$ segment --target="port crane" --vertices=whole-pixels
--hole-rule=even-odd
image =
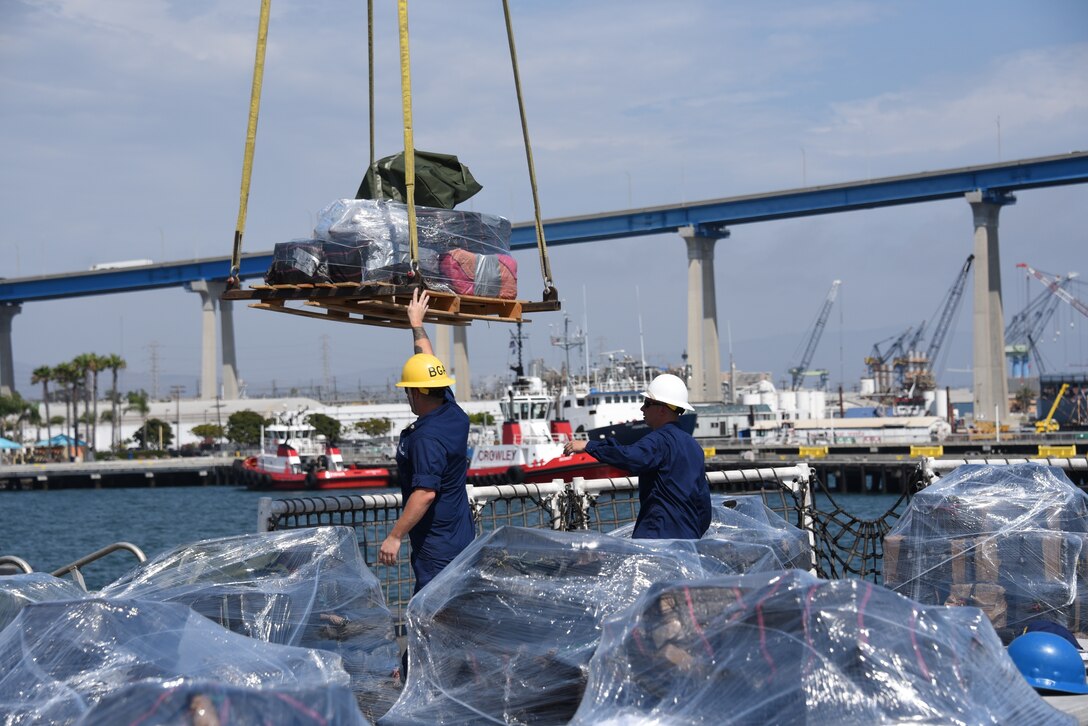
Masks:
[[[872,351],[865,359],[869,377],[873,379],[876,393],[881,396],[893,393],[893,383],[892,378],[893,372],[892,361],[902,359],[909,349],[907,340],[917,340],[917,335],[911,336],[915,331],[914,326],[910,326],[897,336],[892,336],[873,345]],[[901,383],[901,374],[896,376],[896,384]],[[881,346],[891,340],[889,345],[882,350]]]
[[[1087,305],[1075,297],[1059,283],[1060,277],[1047,275],[1048,274],[1036,270],[1025,263],[1018,263],[1017,268],[1023,268],[1031,275],[1037,279],[1046,286],[1050,293],[1070,305],[1076,310],[1088,318],[1088,305]]]
[[[1024,378],[1027,372],[1029,358],[1034,361],[1037,374],[1046,373],[1046,368],[1037,344],[1062,299],[1052,294],[1048,288],[1042,291],[1011,319],[1005,331],[1006,353],[1009,360],[1010,376]],[[1077,276],[1077,272],[1064,276],[1055,276],[1054,282],[1063,289]]]
[[[808,338],[804,351],[798,364],[788,370],[791,375],[791,390],[797,391],[800,387],[805,376],[811,373],[819,373],[821,377],[821,383],[826,384],[827,371],[814,372],[807,370],[809,366],[826,324],[836,297],[841,280],[834,280],[816,320],[815,324]]]
[[[940,313],[925,351],[919,354],[915,349],[908,349],[906,358],[895,361],[897,371],[902,370],[902,385],[904,389],[915,390],[933,390],[936,386],[936,362],[959,307],[974,258],[973,254],[967,257],[953,284],[946,294],[939,309]],[[915,347],[921,342],[920,333],[913,342]]]

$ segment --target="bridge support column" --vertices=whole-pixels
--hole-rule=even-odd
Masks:
[[[1008,421],[1008,388],[1005,358],[1004,327],[998,239],[998,216],[1003,205],[1015,203],[1013,195],[979,191],[966,193],[966,200],[972,209],[974,225],[974,256],[973,369],[974,415],[976,421]]]
[[[202,313],[201,375],[199,397],[205,400],[215,399],[217,392],[217,380],[216,369],[217,357],[216,334],[216,314],[218,299],[225,288],[225,283],[206,280],[200,280],[186,283],[186,287],[189,291],[198,293],[201,297]]]
[[[472,401],[472,395],[467,334],[468,326],[456,326],[454,330],[453,339],[454,337],[453,369],[455,377],[455,384],[454,393],[458,400],[463,402]]]
[[[15,392],[12,334],[12,318],[21,311],[21,305],[17,303],[5,303],[0,306],[0,395],[10,395]]]
[[[436,325],[434,340],[432,345],[435,354],[451,371],[453,362],[451,355],[451,327],[444,325]]]
[[[435,354],[446,366],[450,373],[455,378],[454,395],[462,402],[471,400],[471,389],[466,326],[458,326],[436,325],[434,340],[432,344]],[[451,336],[452,338],[452,355],[451,352]]]
[[[691,367],[691,376],[688,383],[691,402],[709,402],[722,400],[720,377],[721,366],[717,319],[716,294],[713,259],[715,242],[730,235],[724,228],[710,228],[701,226],[688,227],[677,230],[687,244],[688,256],[688,357]]]
[[[222,348],[222,367],[221,374],[223,390],[222,397],[226,400],[236,400],[239,395],[239,390],[233,318],[233,301],[218,299],[220,318],[220,341]],[[216,297],[220,297],[223,291],[220,291]],[[225,287],[225,283],[219,283]]]

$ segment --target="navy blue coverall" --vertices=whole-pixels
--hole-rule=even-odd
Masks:
[[[623,468],[639,476],[639,492],[640,508],[632,538],[673,539],[698,539],[708,530],[711,518],[710,495],[705,473],[704,452],[692,436],[670,422],[646,435],[633,444],[624,446],[610,440],[588,442],[585,451],[599,461]]]
[[[435,491],[435,498],[425,514],[409,532],[411,547],[410,558],[416,580],[415,593],[426,585],[474,539],[475,531],[466,491],[468,417],[458,405],[452,393],[447,389],[445,402],[437,409],[421,417],[401,432],[396,458],[403,502],[407,503],[413,489],[427,489]]]

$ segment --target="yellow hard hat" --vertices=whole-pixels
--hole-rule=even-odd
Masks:
[[[403,366],[401,380],[396,385],[397,387],[427,389],[453,386],[455,381],[447,375],[445,367],[437,357],[432,355],[420,353],[412,356]]]

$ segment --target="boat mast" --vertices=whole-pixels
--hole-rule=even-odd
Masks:
[[[552,335],[551,340],[552,345],[563,348],[566,355],[566,380],[565,384],[568,392],[573,392],[573,388],[571,380],[570,349],[579,345],[584,346],[586,336],[577,329],[573,335],[569,332],[570,319],[568,315],[564,315],[564,331],[562,336]]]
[[[511,330],[512,341],[517,353],[517,362],[516,366],[511,366],[511,370],[515,373],[516,377],[520,379],[524,377],[524,372],[522,354],[522,343],[525,337],[522,332],[522,322],[516,323],[516,333]]]
[[[636,305],[638,317],[640,345],[641,369],[642,387],[648,387],[644,344],[643,325],[641,311],[639,287],[636,284]]]

